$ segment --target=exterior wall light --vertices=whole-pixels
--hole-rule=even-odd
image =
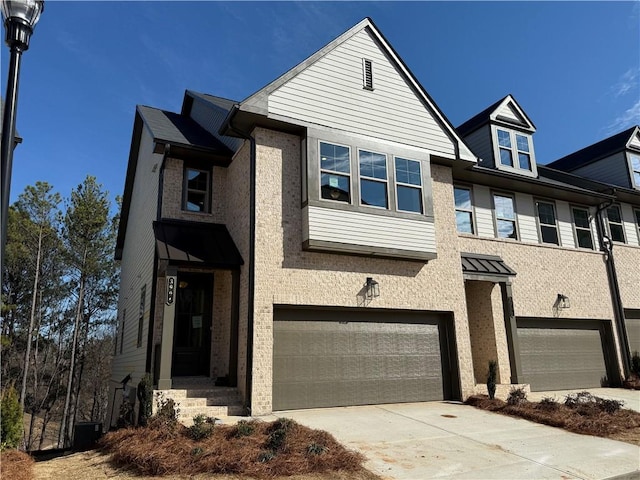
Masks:
[[[366,298],[369,300],[380,296],[379,286],[378,282],[371,277],[367,277],[365,285]]]
[[[557,308],[560,309],[565,309],[570,308],[570,302],[569,298],[565,295],[558,293],[556,303]]]

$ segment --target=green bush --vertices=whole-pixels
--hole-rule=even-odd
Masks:
[[[208,417],[202,414],[198,414],[193,419],[193,424],[188,430],[187,434],[191,439],[195,441],[199,441],[208,438],[213,434],[215,422],[216,418]]]
[[[173,399],[166,399],[163,395],[158,395],[157,400],[157,412],[147,421],[148,425],[152,428],[161,430],[171,436],[177,432],[178,422],[179,409],[176,408],[175,403]]]
[[[498,365],[496,361],[490,360],[488,364],[487,389],[490,400],[495,398],[496,385],[497,375],[497,371]]]
[[[312,455],[320,455],[326,453],[328,449],[327,448],[326,446],[317,443],[313,443],[307,446],[307,454]]]
[[[146,427],[148,420],[152,417],[153,383],[151,375],[146,372],[138,384],[137,389],[137,393],[139,404],[138,424]]]
[[[23,431],[23,413],[20,407],[17,393],[14,387],[10,386],[2,391],[0,401],[0,421],[1,425],[0,434],[0,450],[11,449],[17,448],[21,439]]]
[[[240,420],[237,424],[234,436],[239,438],[240,437],[251,436],[255,430],[255,426],[254,422],[250,422],[245,420]]]
[[[523,387],[515,388],[515,387],[511,389],[507,398],[507,405],[519,405],[525,402],[527,395]]]

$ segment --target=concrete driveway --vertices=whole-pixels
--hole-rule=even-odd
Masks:
[[[455,402],[420,403],[318,409],[277,412],[269,418],[288,417],[304,425],[328,431],[347,447],[360,451],[368,458],[366,467],[386,479],[511,479],[640,479],[640,447],[621,442],[577,434],[523,420],[487,412]]]

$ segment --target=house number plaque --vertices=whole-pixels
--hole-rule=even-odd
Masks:
[[[166,304],[168,305],[172,305],[174,301],[175,285],[175,277],[169,277],[167,281],[167,293]]]

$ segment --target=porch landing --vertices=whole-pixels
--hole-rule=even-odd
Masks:
[[[193,423],[193,417],[201,414],[206,416],[215,418],[246,415],[243,403],[237,388],[231,387],[215,386],[215,378],[203,377],[174,377],[172,383],[172,389],[166,390],[154,390],[153,414],[158,410],[158,402],[161,398],[174,400],[180,422],[188,426]]]

